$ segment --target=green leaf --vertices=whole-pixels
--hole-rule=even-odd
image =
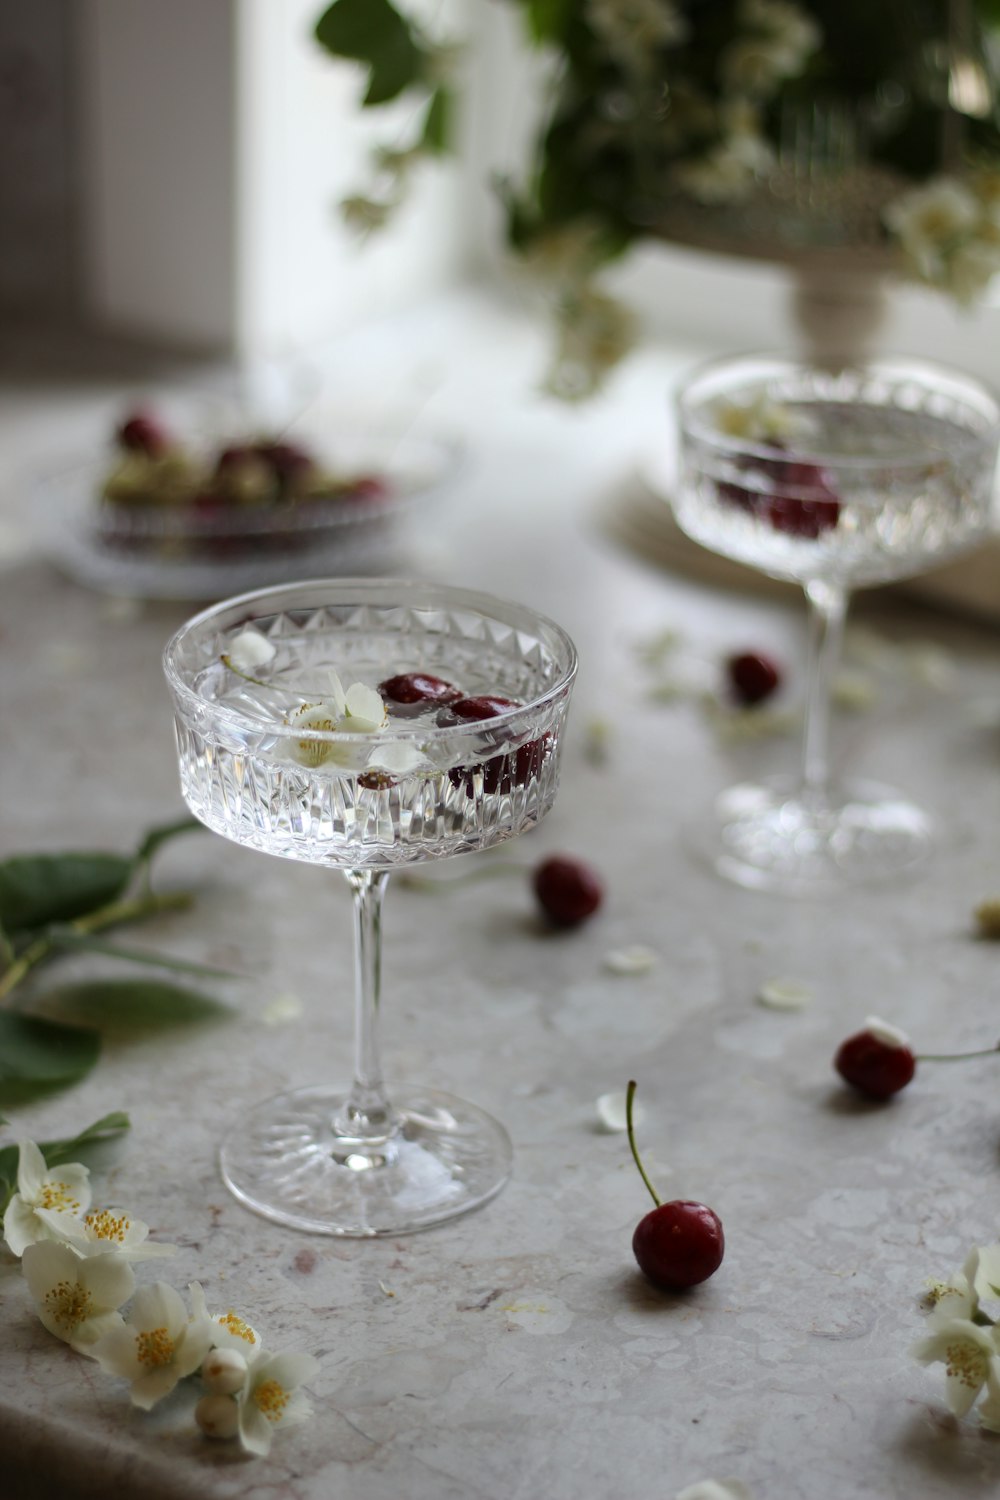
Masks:
[[[105,853],[74,852],[48,855],[18,855],[0,862],[0,923],[8,933],[40,927],[55,921],[67,921],[95,910],[116,899],[126,887],[133,872],[133,861],[127,857]]]
[[[453,99],[449,90],[443,86],[439,86],[432,94],[425,118],[421,142],[424,149],[431,153],[442,154],[448,151],[450,144],[450,134]]]
[[[363,102],[367,107],[387,102],[420,81],[424,73],[427,54],[418,44],[409,25],[388,0],[335,0],[316,22],[315,33],[317,41],[331,54],[367,64],[369,71],[368,87]]]
[[[200,977],[233,979],[239,977],[230,971],[114,942],[69,930],[53,929],[47,936],[53,947],[62,951],[84,951],[102,954],[142,965],[163,968]]]
[[[81,1079],[96,1063],[100,1050],[100,1039],[95,1031],[44,1018],[0,1010],[0,1085],[63,1086]]]
[[[110,980],[98,979],[64,986],[36,997],[36,1004],[47,1012],[55,1012],[61,1017],[91,1026],[121,1031],[153,1030],[171,1026],[218,1019],[232,1014],[231,1009],[219,1001],[198,991],[157,980]]]
[[[135,857],[136,862],[148,861],[166,843],[176,837],[192,831],[204,831],[204,825],[195,818],[187,817],[168,824],[155,826],[146,832],[139,845]]]
[[[529,36],[534,43],[561,40],[564,36],[571,14],[572,0],[525,0],[524,6]]]
[[[87,1148],[113,1140],[131,1128],[131,1122],[128,1114],[122,1111],[113,1111],[97,1120],[73,1137],[40,1142],[39,1147],[48,1166],[54,1166],[62,1162],[77,1160],[81,1153]]]

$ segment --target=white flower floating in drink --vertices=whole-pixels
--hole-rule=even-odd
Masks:
[[[320,736],[332,733],[347,735],[370,736],[382,732],[388,723],[388,715],[380,692],[357,681],[345,691],[338,673],[331,668],[329,690],[320,702],[302,704],[288,715],[286,722],[296,731],[304,731],[303,736],[295,741],[292,753],[297,762],[312,769],[330,763],[357,770],[359,752],[363,763],[367,763],[367,747],[360,747],[360,752],[350,745],[330,741]]]

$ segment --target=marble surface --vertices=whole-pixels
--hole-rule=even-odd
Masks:
[[[892,1106],[868,1106],[840,1090],[829,1063],[838,1042],[872,1011],[906,1028],[927,1052],[988,1045],[997,1037],[997,948],[972,938],[972,908],[1000,887],[997,845],[1000,640],[945,616],[867,603],[857,617],[890,643],[872,708],[836,717],[836,755],[903,787],[937,814],[942,836],[932,865],[918,881],[821,902],[788,902],[727,887],[687,853],[683,830],[716,788],[746,771],[794,763],[794,737],[728,744],[695,698],[659,702],[637,644],[670,626],[683,633],[685,671],[713,682],[724,653],[756,645],[788,663],[787,703],[801,696],[800,610],[709,590],[659,572],[609,541],[604,519],[646,443],[666,441],[665,389],[693,353],[645,354],[606,400],[575,414],[548,407],[530,391],[536,338],[501,311],[434,313],[441,340],[431,414],[466,431],[468,463],[417,544],[412,565],[436,577],[502,592],[549,611],[574,635],[582,658],[558,803],[547,822],[507,852],[526,867],[556,850],[589,857],[607,880],[605,907],[585,929],[555,936],[537,922],[526,877],[461,883],[435,894],[391,886],[385,910],[384,1045],[387,1078],[443,1085],[503,1118],[517,1152],[512,1182],[486,1209],[424,1235],[369,1243],[298,1236],[251,1216],[229,1197],[216,1172],[215,1145],[244,1102],[350,1068],[350,907],[342,881],[196,834],[165,853],[160,884],[198,887],[197,911],[147,925],[135,941],[241,971],[228,1022],[109,1046],[94,1074],[73,1089],[8,1113],[3,1139],[69,1133],[112,1107],[129,1110],[133,1129],[97,1178],[101,1198],[126,1204],[181,1249],[175,1260],[140,1268],[140,1280],[202,1281],[211,1304],[236,1305],[276,1346],[317,1354],[313,1421],[277,1436],[270,1458],[254,1461],[197,1437],[182,1397],[149,1415],[130,1408],[124,1386],[53,1341],[35,1319],[16,1266],[0,1263],[0,1421],[5,1499],[34,1494],[382,1500],[602,1500],[614,1494],[670,1496],[700,1478],[736,1476],[758,1500],[993,1495],[1000,1480],[1000,1440],[947,1416],[941,1372],[911,1362],[924,1280],[956,1270],[971,1245],[997,1237],[998,1072],[993,1060],[922,1071]],[[66,381],[57,368],[25,389],[9,374],[3,490],[6,549],[0,591],[2,850],[130,845],[142,829],[181,810],[159,651],[187,606],[109,601],[57,576],[31,544],[30,478],[63,430],[95,440],[125,386],[112,375]],[[646,1162],[663,1195],[707,1200],[726,1224],[727,1258],[712,1281],[681,1297],[643,1282],[630,1257],[631,1232],[649,1204],[622,1137],[596,1128],[595,1099],[638,1078]],[[809,986],[811,1003],[794,1013],[761,1006],[760,985],[782,975]],[[427,324],[414,321],[397,383],[427,386]],[[657,955],[650,972],[626,978],[607,971],[608,951],[638,942]],[[369,336],[352,390],[379,400],[379,338]],[[594,718],[611,725],[605,765],[587,755]],[[920,641],[947,653],[943,680],[927,681]]]

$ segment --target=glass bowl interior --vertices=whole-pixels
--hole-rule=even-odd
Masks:
[[[890,466],[895,470],[921,468],[944,459],[968,461],[995,446],[1000,428],[1000,406],[994,393],[973,377],[926,360],[902,358],[883,359],[841,369],[824,369],[781,355],[759,354],[718,360],[697,369],[678,392],[677,407],[682,436],[708,457],[768,458],[791,450],[800,462],[848,471]],[[776,412],[788,419],[788,432],[767,431],[768,415]]]

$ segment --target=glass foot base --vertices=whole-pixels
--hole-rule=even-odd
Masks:
[[[774,782],[743,784],[728,789],[717,798],[710,821],[692,834],[692,843],[723,877],[749,888],[803,896],[829,894],[855,885],[893,880],[918,868],[931,847],[931,821],[925,813],[891,788],[875,783],[848,782],[838,786],[829,801],[810,802],[789,782]]]
[[[263,1216],[288,1227],[331,1236],[370,1237],[406,1233],[431,1227],[477,1208],[496,1195],[510,1176],[512,1149],[507,1132],[490,1115],[449,1094],[433,1090],[415,1091],[393,1098],[394,1128],[376,1143],[345,1139],[334,1131],[333,1120],[346,1112],[347,1095],[324,1086],[288,1092],[263,1102],[237,1123],[223,1144],[219,1157],[223,1179],[239,1201]]]

